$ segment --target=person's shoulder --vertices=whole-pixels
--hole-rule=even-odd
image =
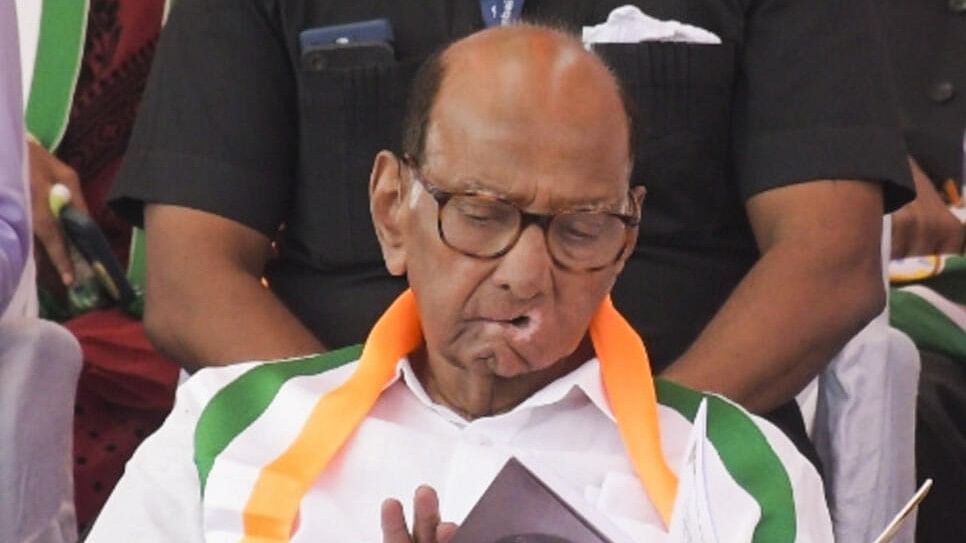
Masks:
[[[745,504],[749,510],[757,511],[755,522],[751,524],[754,540],[781,541],[831,541],[831,525],[821,478],[814,466],[800,453],[790,439],[778,428],[765,419],[749,412],[738,404],[720,395],[696,391],[663,379],[655,379],[658,403],[664,415],[661,420],[663,434],[666,421],[670,430],[674,429],[681,438],[673,444],[679,460],[684,461],[683,454],[701,404],[705,402],[705,438],[715,453],[705,456],[705,469],[712,473],[716,481],[731,480],[730,484],[716,485],[716,493],[726,492],[728,504]],[[719,503],[715,507],[722,519],[729,518],[720,528],[729,533],[734,530],[743,534],[748,527],[729,516],[730,508]]]
[[[707,416],[707,438],[721,457],[724,464],[732,474],[740,476],[740,472],[746,469],[758,469],[768,463],[777,473],[786,472],[785,465],[809,464],[808,460],[798,452],[791,440],[778,428],[767,420],[749,412],[742,406],[721,395],[697,391],[664,379],[655,379],[658,405],[673,411],[689,423],[693,423],[702,401],[706,402]]]
[[[325,392],[339,385],[351,372],[361,352],[361,345],[355,345],[336,350],[293,358],[264,361],[257,361],[207,368],[196,373],[178,389],[178,403],[191,403],[198,408],[201,416],[207,411],[213,410],[244,413],[247,409],[243,406],[270,403],[285,385],[310,385],[314,392]]]

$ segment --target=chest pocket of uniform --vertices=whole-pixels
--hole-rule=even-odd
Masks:
[[[641,236],[652,241],[660,239],[676,244],[700,242],[701,237],[707,236],[715,223],[729,223],[732,218],[721,217],[721,213],[729,213],[737,193],[727,186],[728,139],[735,72],[735,49],[733,43],[713,44],[698,44],[659,42],[644,42],[632,44],[597,44],[594,49],[614,70],[638,109],[635,172],[635,182],[647,185],[649,190]],[[681,220],[688,217],[701,217],[700,221]]]
[[[399,150],[402,119],[411,82],[422,58],[379,65],[300,71],[299,76],[300,135],[299,184],[294,196],[292,217],[286,235],[286,242],[300,245],[298,253],[308,255],[313,266],[321,269],[364,262],[379,262],[381,258],[368,211],[368,181],[374,155],[382,149]]]
[[[697,44],[662,42],[644,42],[633,44],[598,44],[593,48],[615,70],[642,113],[642,136],[647,140],[683,131],[703,131],[726,115],[730,103],[734,69],[734,48],[730,43],[718,44]]]

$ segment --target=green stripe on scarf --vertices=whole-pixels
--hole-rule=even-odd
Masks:
[[[919,349],[946,354],[957,360],[966,360],[966,333],[939,309],[934,306],[927,300],[912,292],[899,289],[891,289],[889,301],[890,325],[909,335]]]
[[[39,38],[32,82],[25,115],[26,125],[31,134],[48,150],[56,149],[66,129],[78,73],[80,68],[86,30],[88,9],[88,0],[43,0]]]
[[[752,496],[761,509],[761,518],[754,531],[752,543],[770,543],[793,542],[796,536],[796,514],[792,485],[784,466],[762,432],[748,415],[735,406],[716,396],[703,394],[662,379],[656,379],[655,384],[658,402],[677,411],[689,421],[693,421],[702,399],[707,399],[708,437],[719,455],[725,467],[734,480]]]
[[[362,345],[355,345],[318,355],[259,365],[246,372],[217,392],[205,407],[197,423],[194,438],[194,459],[198,473],[201,490],[203,495],[208,476],[216,458],[231,442],[238,435],[259,418],[271,403],[282,386],[291,378],[322,373],[358,359],[361,354]]]

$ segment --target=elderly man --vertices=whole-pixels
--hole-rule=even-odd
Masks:
[[[480,32],[456,43],[421,68],[410,105],[402,158],[384,150],[375,158],[370,185],[372,215],[388,271],[407,277],[411,286],[378,320],[361,352],[354,347],[314,357],[203,370],[181,389],[173,415],[135,456],[88,541],[351,541],[420,542],[447,541],[509,456],[518,456],[553,472],[637,542],[664,540],[673,514],[677,478],[700,394],[668,383],[659,383],[660,406],[640,339],[610,304],[608,294],[636,239],[644,190],[631,187],[630,120],[615,79],[598,59],[567,34],[532,26],[513,26]],[[779,430],[718,397],[708,397],[710,510],[721,541],[811,541],[831,538],[819,475]],[[415,494],[407,515],[398,499]]]

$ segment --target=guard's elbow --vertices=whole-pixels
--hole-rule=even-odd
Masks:
[[[186,316],[180,314],[179,304],[171,303],[170,298],[160,297],[153,297],[149,294],[146,300],[143,317],[143,322],[146,336],[158,352],[175,362],[189,372],[195,371],[200,368],[187,357],[183,356],[184,350],[182,346],[184,342],[181,336],[182,330],[181,323],[187,322]],[[152,292],[149,287],[148,292]]]
[[[857,309],[863,326],[881,314],[884,310],[886,306],[887,298],[886,290],[881,281],[871,281],[865,288]]]
[[[883,283],[881,262],[877,259],[873,262],[863,263],[853,274],[853,280],[846,283],[851,291],[851,295],[845,296],[843,300],[848,300],[848,306],[839,308],[849,315],[853,325],[852,334],[857,333],[885,310],[887,299],[886,289]]]

